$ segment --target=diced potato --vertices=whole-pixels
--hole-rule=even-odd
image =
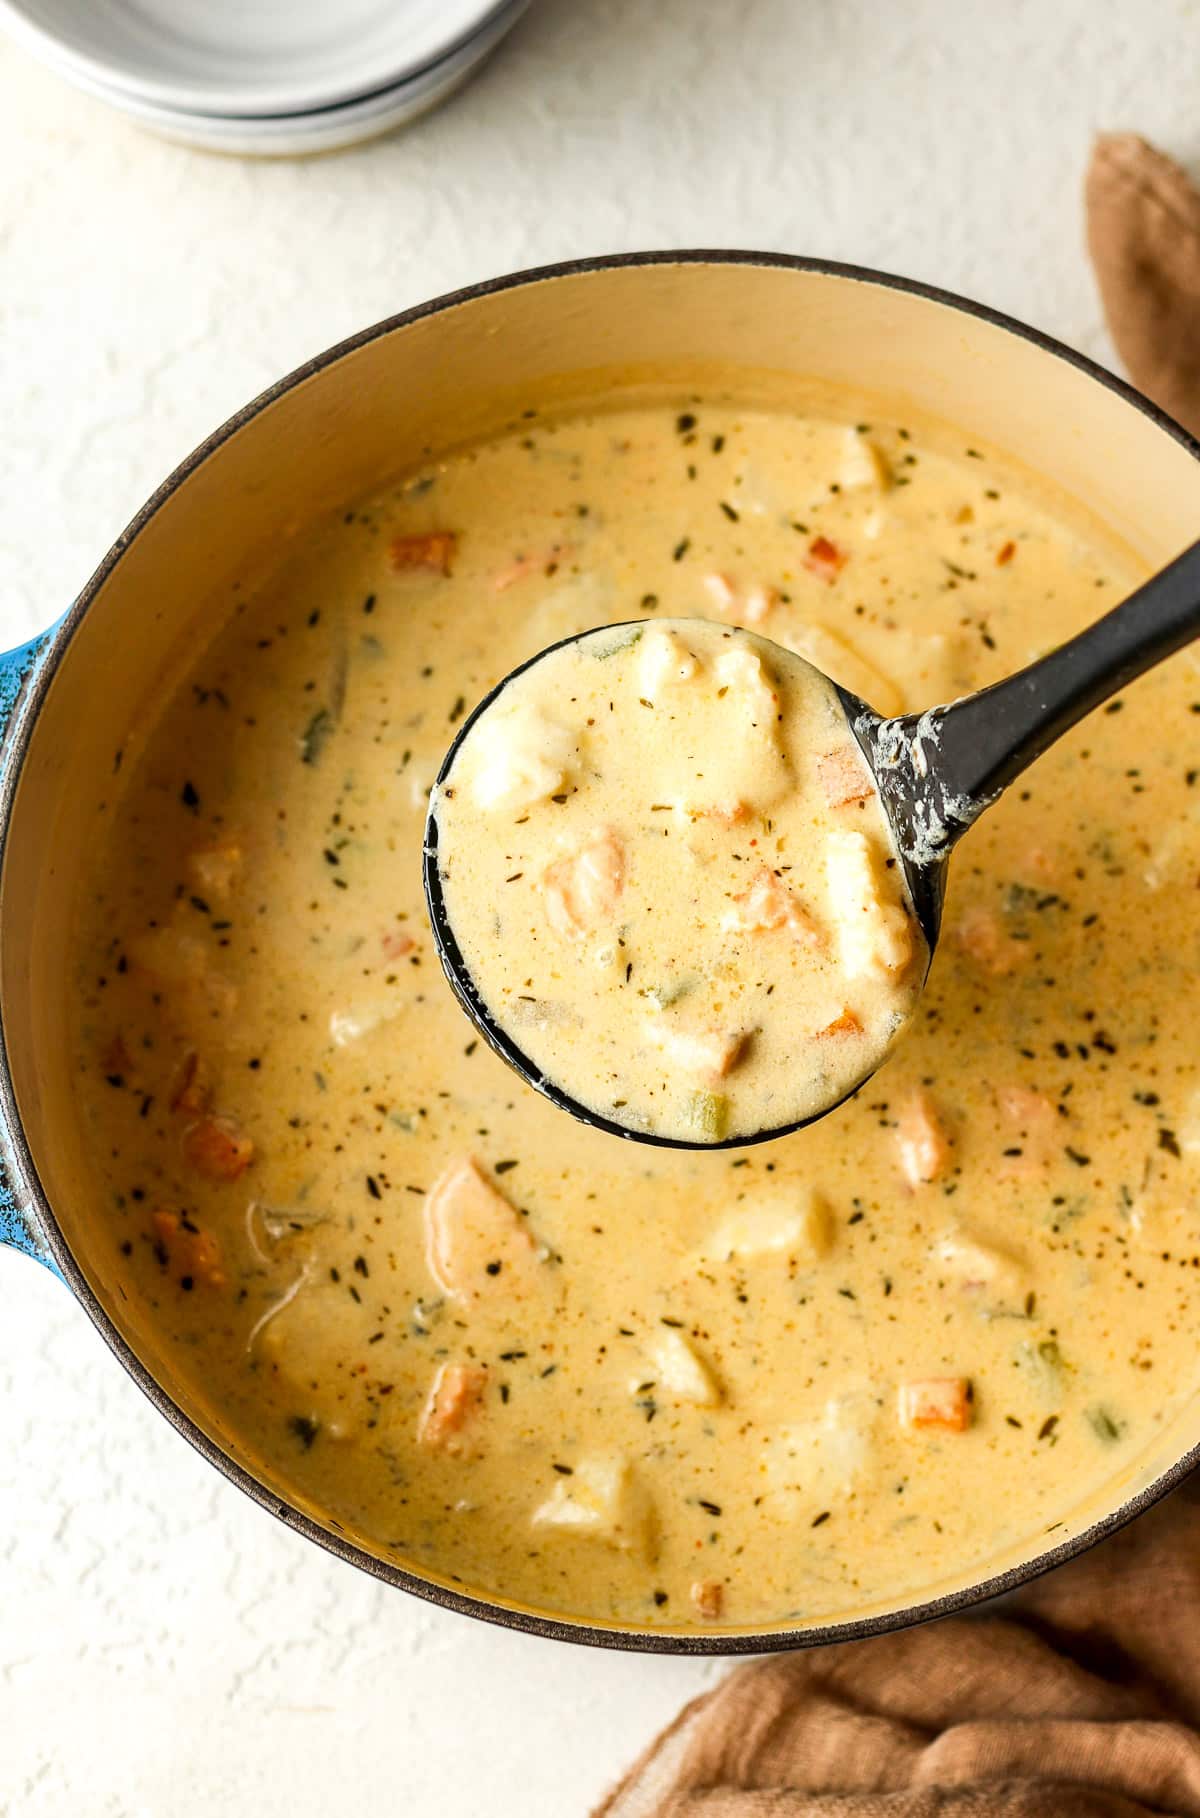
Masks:
[[[611,829],[605,828],[597,831],[580,850],[557,861],[544,873],[542,892],[547,918],[555,932],[566,938],[576,939],[593,930],[612,915],[622,891],[625,879],[625,853],[623,843]]]
[[[761,656],[742,641],[720,652],[713,665],[713,675],[718,686],[739,693],[756,724],[774,728],[779,705],[779,694],[765,670]]]
[[[762,624],[781,601],[779,590],[769,585],[757,584],[747,589],[740,606],[739,616],[744,625],[753,627]]]
[[[877,1448],[874,1433],[878,1410],[873,1398],[865,1393],[852,1393],[830,1399],[819,1417],[780,1428],[770,1438],[763,1454],[763,1466],[769,1489],[782,1512],[794,1512],[801,1503],[819,1506],[848,1497],[872,1468]]]
[[[747,890],[733,897],[731,910],[722,917],[722,929],[744,933],[771,932],[784,928],[806,945],[816,947],[822,944],[821,931],[787,885],[765,864],[756,873]]]
[[[710,604],[720,613],[733,613],[737,600],[737,590],[730,578],[722,573],[712,572],[702,576],[702,584]]]
[[[203,940],[172,926],[152,930],[133,939],[129,944],[129,952],[135,963],[164,985],[171,986],[202,981],[209,968],[209,952]]]
[[[172,1020],[189,1033],[199,1034],[201,1028],[214,1020],[232,1015],[238,1004],[238,989],[214,968],[206,941],[174,924],[138,936],[129,943],[130,958],[150,977],[166,999]]]
[[[943,1120],[930,1094],[923,1089],[913,1095],[901,1113],[896,1132],[896,1143],[901,1172],[911,1188],[932,1183],[942,1178],[948,1170],[952,1154],[952,1145]]]
[[[700,673],[700,661],[677,634],[662,627],[653,626],[647,629],[639,647],[637,666],[639,690],[644,697],[656,703],[667,688],[691,681]]]
[[[662,1019],[647,1020],[645,1027],[648,1038],[660,1047],[670,1065],[698,1078],[717,1080],[728,1075],[741,1058],[749,1038],[749,1032],[674,1025]]]
[[[964,1378],[925,1378],[901,1384],[898,1391],[898,1414],[901,1427],[906,1431],[931,1430],[962,1432],[970,1425],[972,1416],[972,1395],[970,1382]]]
[[[838,474],[838,483],[843,491],[870,489],[886,491],[892,483],[892,472],[886,457],[876,443],[854,428],[848,428],[845,432]]]
[[[826,865],[829,911],[839,944],[842,967],[849,977],[885,977],[900,974],[912,961],[914,946],[909,918],[894,896],[879,855],[867,836],[859,830],[839,829],[831,831],[826,841]]]
[[[701,580],[713,610],[741,625],[752,627],[762,624],[780,601],[778,589],[758,582],[745,589],[740,588],[724,573],[708,573]]]
[[[716,816],[735,823],[752,810],[765,811],[793,786],[794,779],[780,736],[778,690],[758,651],[743,641],[724,640],[711,663],[703,663],[676,632],[654,625],[646,630],[639,647],[635,687],[648,706],[668,705],[675,722],[674,732],[656,756],[654,789],[658,800],[685,816]],[[719,765],[697,764],[696,751],[721,751],[723,761]]]
[[[684,1335],[676,1328],[662,1327],[645,1348],[650,1368],[657,1389],[676,1399],[708,1407],[719,1405],[723,1398],[721,1387],[710,1367]],[[638,1389],[648,1378],[640,1374],[632,1385]]]
[[[241,870],[243,854],[240,844],[235,841],[225,841],[194,850],[187,856],[186,867],[190,883],[205,899],[221,901],[227,900]]]
[[[619,1455],[597,1454],[577,1461],[570,1476],[559,1476],[549,1496],[533,1511],[531,1525],[598,1541],[612,1548],[651,1560],[656,1550],[657,1526],[652,1502],[628,1460]]]
[[[689,1597],[696,1614],[703,1620],[714,1621],[722,1617],[724,1606],[724,1586],[720,1581],[713,1579],[702,1579],[691,1583]]]
[[[1128,1210],[1128,1225],[1141,1246],[1152,1253],[1174,1248],[1177,1242],[1190,1243],[1200,1209],[1200,1180],[1193,1169],[1186,1164],[1181,1168],[1178,1161],[1173,1161],[1168,1168],[1153,1165]]]
[[[461,1456],[468,1448],[473,1427],[482,1408],[488,1377],[486,1367],[445,1361],[438,1368],[418,1424],[418,1443],[427,1448]]]
[[[477,804],[487,812],[523,809],[562,790],[577,748],[574,734],[548,719],[532,703],[520,702],[515,706],[485,715],[471,735],[469,765],[470,786]]]
[[[1006,1305],[1019,1310],[1029,1290],[1029,1274],[1022,1261],[1014,1254],[993,1244],[984,1243],[959,1228],[944,1234],[931,1245],[930,1256],[939,1273],[966,1293],[978,1295],[988,1306]]]
[[[350,1047],[379,1027],[398,1016],[403,1008],[402,1000],[395,994],[380,993],[349,1007],[331,1013],[329,1023],[330,1038],[336,1047]]]
[[[547,1267],[524,1221],[505,1196],[487,1179],[473,1159],[463,1157],[451,1162],[425,1197],[424,1210],[427,1265],[434,1280],[447,1296],[468,1304],[496,1296],[503,1304],[518,1300],[541,1288]]]
[[[730,1210],[704,1241],[699,1254],[716,1262],[781,1254],[797,1258],[818,1258],[828,1253],[833,1241],[833,1220],[824,1198],[813,1188],[795,1187],[772,1197],[751,1196]]]

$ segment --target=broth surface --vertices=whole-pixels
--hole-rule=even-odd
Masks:
[[[1200,952],[1200,672],[1184,652],[1058,745],[965,839],[954,861],[945,930],[913,1031],[857,1097],[810,1130],[745,1153],[656,1151],[587,1130],[538,1097],[476,1037],[441,975],[423,914],[420,851],[429,788],[463,714],[512,667],[572,631],[655,615],[753,625],[885,712],[917,710],[1005,675],[1118,601],[1138,577],[978,452],[894,422],[866,428],[698,402],[541,424],[451,457],[307,537],[204,650],[131,748],[79,902],[77,1074],[98,1184],[127,1287],[170,1339],[180,1375],[281,1481],[371,1548],[459,1585],[573,1617],[668,1628],[815,1621],[918,1593],[1054,1526],[1135,1462],[1197,1386],[1200,1136],[1193,985]]]

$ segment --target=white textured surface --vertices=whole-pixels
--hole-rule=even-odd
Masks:
[[[373,319],[465,281],[566,255],[661,245],[748,245],[834,255],[931,279],[1014,311],[1103,357],[1106,347],[1082,250],[1078,188],[1091,129],[1133,126],[1183,155],[1195,149],[1196,0],[540,0],[478,81],[410,134],[319,162],[274,165],[215,160],[154,142],[0,48],[0,635],[11,644],[56,617],[126,519],[178,457],[247,397],[310,354]],[[580,1813],[663,1719],[719,1667],[570,1650],[467,1623],[380,1588],[273,1523],[192,1454],[140,1397],[59,1286],[31,1263],[0,1253],[0,1813],[29,1818],[202,1818],[340,1813],[561,1818]]]

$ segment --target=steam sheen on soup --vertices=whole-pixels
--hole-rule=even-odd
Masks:
[[[576,1618],[674,1628],[814,1621],[909,1598],[1044,1534],[1130,1469],[1197,1386],[1200,1124],[1192,985],[1198,953],[1200,673],[1186,653],[1144,679],[1052,751],[966,839],[957,855],[945,933],[911,1032],[860,1094],[818,1125],[764,1147],[690,1152],[645,1148],[579,1126],[525,1085],[477,1038],[440,973],[423,912],[420,853],[430,786],[463,715],[514,666],[565,635],[622,621],[701,618],[783,644],[886,713],[920,708],[999,678],[1114,604],[1137,578],[1119,556],[989,459],[908,423],[844,424],[696,402],[540,422],[443,460],[295,542],[267,587],[231,600],[229,620],[131,740],[78,909],[77,1087],[118,1266],[194,1395],[295,1498],[379,1554],[468,1589]],[[704,860],[679,837],[671,850],[682,881]]]

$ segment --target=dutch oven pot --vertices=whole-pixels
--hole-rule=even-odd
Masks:
[[[1083,501],[1149,564],[1160,566],[1194,539],[1200,519],[1200,448],[1113,376],[1024,327],[954,297],[874,272],[741,252],[611,257],[546,269],[459,292],[373,327],[282,380],[225,425],[167,480],[112,549],[65,618],[43,637],[0,660],[0,1034],[1,1239],[56,1271],[158,1410],[240,1488],[301,1533],[366,1571],[449,1608],[553,1637],[659,1651],[733,1653],[810,1644],[886,1630],[982,1601],[1081,1551],[1176,1485],[1200,1456],[1200,1402],[1171,1417],[1106,1494],[982,1566],[950,1574],[915,1604],[901,1594],[833,1622],[741,1633],[676,1634],[584,1625],[470,1593],[377,1556],[271,1478],[162,1346],[148,1314],[127,1291],[74,1106],[68,1034],[68,939],[79,855],[103,823],[131,725],[179,672],[180,655],[205,645],[228,609],[234,583],[265,571],[280,537],[382,485],[406,467],[519,416],[521,410],[651,391],[680,398],[721,389],[749,402],[810,406],[831,390],[858,392],[901,422],[908,411],[941,418],[1029,466],[1067,498]]]

